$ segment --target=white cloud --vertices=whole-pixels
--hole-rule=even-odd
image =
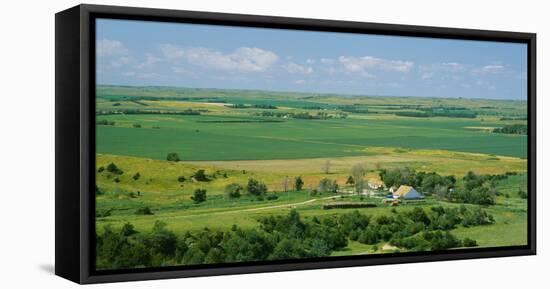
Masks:
[[[311,64],[313,64],[317,62],[315,59],[308,59],[307,58],[306,63]]]
[[[119,41],[115,40],[102,39],[96,42],[96,51],[97,55],[102,56],[104,56],[123,55],[128,53],[128,49]]]
[[[162,61],[162,59],[152,54],[146,54],[146,57],[144,61],[137,65],[137,68],[141,69],[152,66],[157,63]]]
[[[321,58],[320,61],[320,63],[327,65],[330,65],[335,63],[335,60],[330,58]]]
[[[490,74],[494,74],[501,73],[505,68],[503,65],[495,64],[491,65],[489,65],[483,66],[480,70],[480,72]]]
[[[294,83],[297,84],[304,84],[305,82],[305,80],[303,80],[299,79],[301,80],[295,80]]]
[[[224,53],[219,51],[201,47],[190,47],[184,48],[168,44],[161,46],[161,51],[167,59],[176,60],[182,59],[190,63],[209,69],[213,69],[244,72],[261,72],[266,70],[272,66],[277,60],[278,56],[273,52],[257,48],[241,47],[236,49],[230,53]]]
[[[344,66],[344,68],[350,72],[368,74],[368,71],[374,70],[391,71],[403,73],[409,72],[413,67],[414,63],[410,61],[394,60],[383,59],[370,56],[357,57],[349,56],[340,56],[338,59],[340,63]]]
[[[118,58],[111,61],[110,64],[112,67],[117,68],[127,64],[131,62],[131,58],[130,58],[126,56],[122,56]]]
[[[291,62],[282,66],[288,73],[293,74],[310,74],[313,72],[313,68],[300,65],[293,62]]]

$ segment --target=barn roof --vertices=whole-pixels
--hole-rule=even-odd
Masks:
[[[410,186],[405,185],[401,185],[398,190],[393,193],[394,197],[395,196],[403,197],[406,196],[409,192],[414,191],[414,188]]]

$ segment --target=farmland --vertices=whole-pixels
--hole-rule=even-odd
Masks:
[[[113,230],[123,230],[130,222],[133,234],[146,234],[130,240],[131,244],[153,232],[170,232],[176,236],[191,235],[187,240],[198,238],[203,230],[225,232],[232,239],[239,230],[262,230],[268,240],[274,233],[267,224],[285,222],[284,215],[311,230],[328,227],[333,218],[353,218],[354,211],[383,227],[386,222],[395,226],[416,225],[422,227],[417,234],[402,236],[395,232],[386,239],[381,235],[374,240],[366,237],[368,229],[360,226],[351,231],[344,226],[339,232],[345,240],[323,240],[327,245],[321,251],[316,241],[306,246],[304,256],[334,256],[438,249],[431,232],[443,230],[464,244],[449,247],[469,247],[464,239],[475,240],[477,247],[524,245],[527,241],[527,136],[523,134],[492,132],[498,128],[526,124],[527,105],[524,101],[504,100],[363,96],[257,91],[160,87],[98,86],[96,100],[96,168],[96,231],[103,237]],[[381,188],[373,194],[364,195],[349,180],[359,166],[365,183],[381,183],[384,171],[414,170],[419,176],[423,173],[455,177],[457,191],[468,186],[468,171],[478,176],[481,186],[489,187],[493,203],[480,207],[493,220],[465,226],[469,214],[478,214],[479,204],[457,202],[457,197],[425,191],[426,197],[418,202],[404,202],[394,207],[382,202],[387,191]],[[163,265],[191,264],[206,262],[210,257],[189,257],[195,261],[185,261],[192,250],[190,241],[181,241],[187,244],[180,257],[169,256]],[[435,230],[434,219],[443,214],[457,214],[465,222]],[[338,203],[368,203],[374,206],[352,209],[324,209],[322,205]],[[419,214],[419,207],[432,220],[429,225],[399,221]],[[265,191],[257,195],[246,192],[251,178],[265,185]],[[211,241],[212,250],[202,250],[205,256],[224,250],[224,244]],[[242,187],[238,197],[228,197],[227,189],[232,183]],[[339,188],[326,190],[320,185],[324,179],[336,182]],[[205,200],[197,199],[196,191],[205,190]],[[283,258],[275,248],[269,258]],[[167,154],[177,154],[177,160],[167,161]],[[298,176],[303,183],[300,188],[295,187]],[[218,260],[242,260],[218,256]],[[103,268],[114,268],[102,260]],[[447,186],[444,193],[454,192]],[[269,217],[280,218],[268,222]],[[387,217],[393,221],[383,221]]]

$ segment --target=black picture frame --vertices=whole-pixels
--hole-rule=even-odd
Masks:
[[[525,33],[404,25],[247,15],[110,6],[89,5],[84,4],[57,13],[55,17],[55,52],[56,138],[55,251],[55,274],[78,283],[93,283],[248,273],[391,264],[464,259],[532,255],[536,253],[536,33]],[[95,251],[95,196],[94,192],[95,176],[95,22],[95,18],[107,18],[255,27],[373,34],[524,43],[528,45],[528,189],[528,245],[524,246],[466,249],[435,252],[405,253],[364,256],[352,256],[284,261],[137,269],[98,272],[94,269]]]

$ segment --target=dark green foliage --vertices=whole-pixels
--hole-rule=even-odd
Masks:
[[[331,180],[326,178],[323,178],[319,183],[318,187],[318,191],[322,193],[336,193],[338,188],[338,186],[335,180]]]
[[[406,168],[390,170],[382,169],[379,174],[386,187],[398,187],[402,185],[407,185],[415,187],[419,191],[429,195],[435,193],[443,187],[447,189],[455,187],[456,180],[454,176],[443,176],[433,172],[417,172],[414,170],[407,167]]]
[[[464,238],[466,239],[463,239],[462,244],[463,247],[477,247],[478,245],[476,241],[472,239],[468,238]]]
[[[143,267],[156,267],[168,265],[217,264],[224,263],[323,257],[330,256],[332,252],[347,247],[348,239],[375,246],[384,241],[409,251],[443,250],[460,247],[476,247],[478,242],[467,238],[461,241],[448,231],[467,218],[477,220],[477,224],[487,223],[492,217],[479,208],[471,209],[464,206],[457,208],[431,207],[429,211],[418,208],[406,213],[397,212],[388,216],[383,215],[373,218],[355,211],[337,216],[314,217],[304,221],[296,210],[292,210],[286,215],[260,217],[258,221],[260,225],[258,229],[241,229],[235,225],[228,231],[211,230],[206,228],[200,231],[188,232],[178,235],[166,228],[166,224],[157,221],[149,233],[140,233],[130,224],[126,224],[117,232],[109,225],[105,226],[103,232],[96,236],[97,265],[99,269],[117,269]],[[434,220],[442,218],[453,225],[440,226],[434,224]],[[468,221],[472,226],[476,222]]]
[[[142,208],[138,208],[135,212],[136,215],[153,215],[153,213],[149,207],[140,207]]]
[[[98,195],[103,195],[104,193],[96,184],[95,186],[95,194]]]
[[[135,174],[134,175],[132,178],[137,181],[140,177],[140,173],[138,172]]]
[[[527,125],[523,124],[514,124],[510,125],[505,125],[504,127],[492,129],[494,133],[515,134],[518,134],[525,135],[528,133],[528,129]]]
[[[102,217],[106,217],[110,216],[112,211],[111,209],[106,209],[108,210],[96,210],[96,217],[98,218]]]
[[[178,154],[174,152],[170,152],[172,153],[168,153],[166,159],[168,161],[176,162],[180,161],[180,158]]]
[[[114,163],[110,163],[106,168],[108,172],[118,175],[122,175],[123,173],[123,171],[117,167]]]
[[[229,199],[239,198],[243,189],[244,188],[240,185],[236,183],[232,183],[230,184],[229,184],[225,187],[224,192],[226,198]]]
[[[105,169],[105,167],[101,166],[100,166],[97,171],[98,173],[102,173]]]
[[[119,183],[120,181],[119,177],[115,177],[114,180],[114,182]]]
[[[141,128],[142,127],[141,124],[136,123],[132,125],[134,126],[132,127],[137,128]]]
[[[186,177],[184,176],[180,176],[177,178],[178,182],[185,182],[186,181]]]
[[[256,180],[252,178],[250,178],[247,184],[246,189],[248,193],[254,196],[261,196],[267,193],[267,186],[262,182]]]
[[[205,171],[204,169],[200,169],[196,171],[193,176],[196,181],[203,182],[209,181],[209,178],[206,176]]]
[[[348,176],[347,181],[346,179],[346,184],[350,184],[351,185],[355,184],[354,178],[352,176]]]
[[[518,192],[518,196],[522,199],[527,199],[528,197],[527,191],[526,193],[525,191],[520,189]]]
[[[114,126],[115,124],[115,122],[113,121],[105,120],[107,119],[104,119],[96,121],[96,125],[107,125]]]
[[[278,198],[278,196],[274,194],[270,194],[272,195],[269,195],[265,198],[268,200],[277,200]]]
[[[302,176],[298,176],[295,178],[295,182],[294,187],[296,191],[301,191],[302,187],[303,187],[304,183],[301,177]]]
[[[191,200],[193,200],[196,204],[201,203],[205,201],[206,201],[206,190],[204,189],[196,189],[194,192],[193,196],[191,196]]]

